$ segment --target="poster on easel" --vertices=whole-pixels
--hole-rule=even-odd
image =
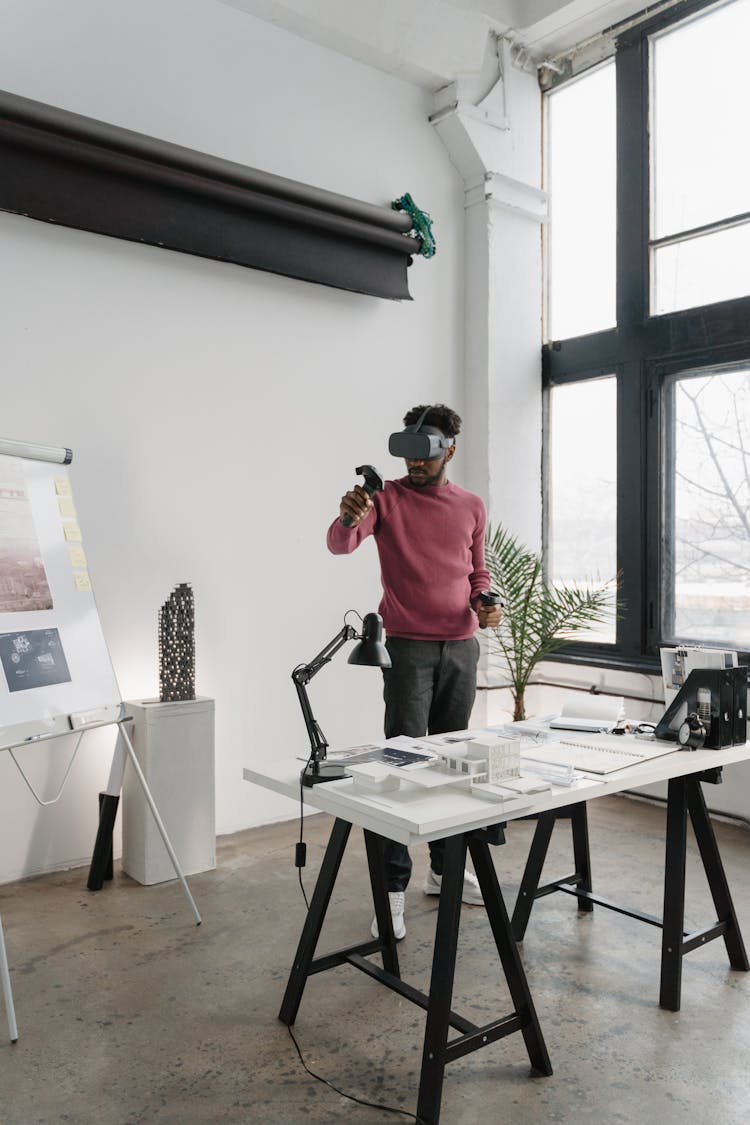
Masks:
[[[121,699],[95,603],[69,469],[70,452],[0,439],[0,749],[97,723],[114,721],[120,713]]]

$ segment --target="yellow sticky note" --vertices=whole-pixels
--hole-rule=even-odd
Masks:
[[[67,476],[56,476],[54,479],[55,491],[58,496],[72,496],[70,481]]]
[[[80,546],[73,545],[68,548],[70,560],[73,567],[87,567],[87,561],[84,549]]]
[[[63,518],[76,518],[76,512],[73,500],[69,498],[59,498],[58,503],[60,515]]]
[[[73,522],[74,523],[65,523],[63,527],[65,539],[69,542],[79,542],[83,539],[78,524]]]
[[[78,592],[90,592],[92,588],[88,571],[84,570],[85,571],[74,571],[74,577],[75,587]]]

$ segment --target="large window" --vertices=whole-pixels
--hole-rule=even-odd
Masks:
[[[570,83],[549,99],[549,150],[547,188],[550,194],[552,219],[548,241],[549,285],[548,313],[551,338],[556,339],[585,334],[615,325],[615,209],[616,184],[615,119],[615,68],[611,61],[587,76],[583,81]],[[584,230],[596,236],[582,238]]]
[[[614,582],[617,571],[616,538],[616,379],[610,376],[586,382],[557,386],[550,390],[550,412],[555,421],[554,440],[550,440],[547,453],[549,467],[547,500],[550,549],[547,554],[548,572],[553,581],[568,584]],[[586,640],[612,643],[616,640],[614,612],[608,620],[591,631]]]
[[[567,657],[640,667],[654,666],[660,645],[683,641],[750,649],[750,146],[746,141],[744,51],[750,39],[750,0],[687,0],[626,29],[615,42],[615,56],[545,94],[546,131],[545,184],[550,193],[550,224],[546,240],[547,290],[543,371],[547,403],[545,443],[546,537],[550,577],[572,581],[619,576],[620,613],[599,635],[566,650]]]
[[[724,369],[681,372],[664,380],[663,402],[664,432],[662,476],[664,481],[662,595],[662,632],[666,639],[689,639],[701,643],[722,643],[730,638],[744,649],[750,649],[750,364]]]
[[[747,130],[746,50],[750,42],[750,2],[735,0],[652,37],[650,45],[651,133],[651,311],[661,313],[717,301],[750,292],[750,148],[744,140]]]

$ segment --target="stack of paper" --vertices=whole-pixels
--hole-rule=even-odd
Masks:
[[[553,729],[562,729],[599,732],[612,730],[624,716],[624,698],[618,697],[578,693],[574,696],[568,697],[563,704],[560,715],[552,719],[548,725]]]

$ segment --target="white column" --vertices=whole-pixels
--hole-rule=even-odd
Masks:
[[[509,51],[500,51],[502,74],[483,101],[473,104],[465,93],[471,85],[461,80],[437,93],[432,121],[464,183],[465,229],[464,289],[465,295],[464,396],[463,411],[466,437],[461,449],[467,486],[484,497],[492,526],[501,523],[535,550],[541,543],[541,459],[542,231],[547,218],[547,197],[541,189],[541,95],[535,73],[527,73],[511,66]],[[482,692],[474,716],[482,721]]]

